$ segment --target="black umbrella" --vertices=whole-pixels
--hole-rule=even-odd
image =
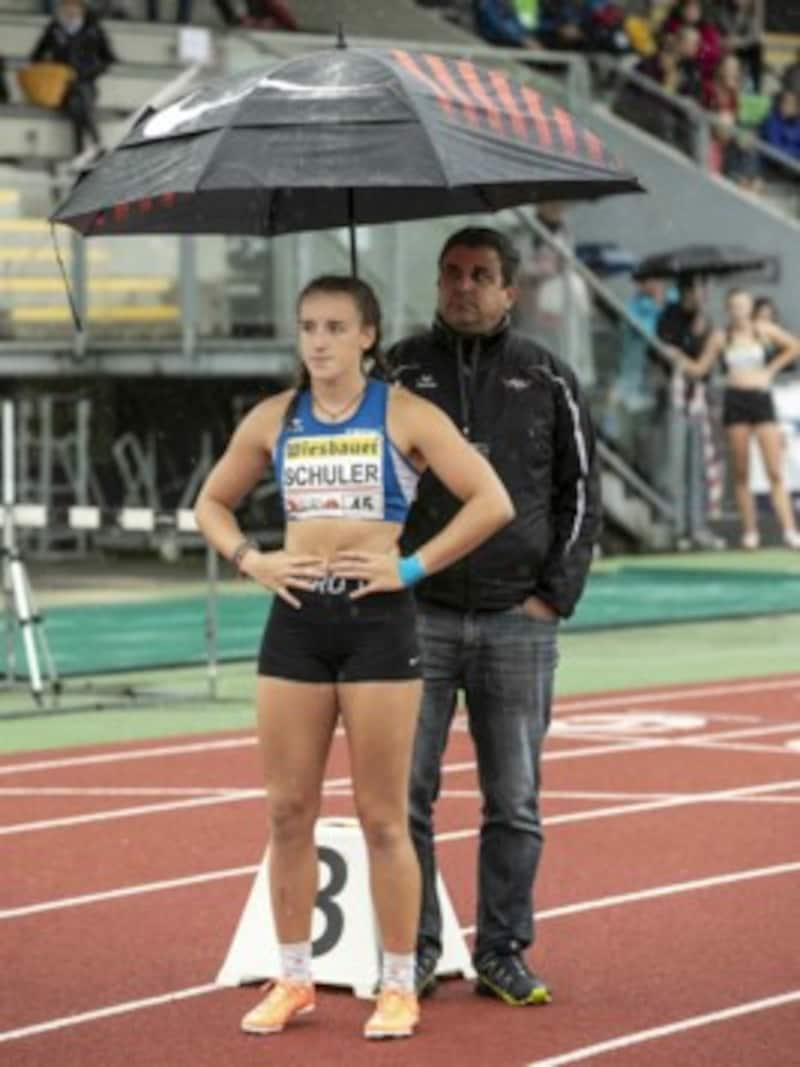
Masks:
[[[723,245],[688,245],[680,248],[651,255],[640,261],[633,274],[635,279],[650,278],[676,278],[689,276],[719,276],[761,270],[775,258],[762,253],[755,253],[743,247]]]
[[[484,69],[472,63],[402,50],[340,49],[280,61],[269,67],[212,81],[162,109],[145,111],[121,143],[80,179],[52,217],[87,235],[122,235],[144,233],[227,233],[268,235],[345,226],[365,224],[494,211],[544,199],[588,199],[642,189],[636,177],[622,169],[594,134],[577,123],[567,112],[500,71]]]

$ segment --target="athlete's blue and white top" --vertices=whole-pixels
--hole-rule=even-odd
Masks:
[[[274,463],[287,521],[324,518],[375,520],[403,523],[415,496],[419,474],[389,438],[386,421],[390,385],[370,377],[356,412],[346,421],[334,423],[322,422],[314,416],[310,392],[305,390],[300,393],[293,413],[279,435],[274,454]]]

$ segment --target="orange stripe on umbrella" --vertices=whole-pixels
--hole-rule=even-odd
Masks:
[[[604,162],[605,155],[602,143],[598,137],[591,130],[584,130],[584,138],[591,158],[598,162]]]
[[[434,80],[430,78],[417,64],[412,56],[406,51],[395,49],[391,53],[401,66],[423,83],[435,94],[440,105],[448,115],[453,116],[452,102],[450,98]]]
[[[493,86],[507,113],[510,117],[514,129],[520,139],[528,140],[528,131],[524,116],[518,105],[506,76],[500,70],[490,70],[490,76]]]
[[[473,64],[467,61],[459,61],[457,66],[468,89],[486,112],[492,127],[496,132],[501,133],[505,132],[502,114],[498,106],[490,98],[483,85]]]
[[[561,136],[565,148],[571,155],[577,155],[577,142],[576,133],[570,115],[560,107],[553,108],[553,115]]]
[[[453,78],[447,65],[440,57],[430,54],[424,54],[425,59],[439,83],[444,86],[451,97],[457,100],[469,122],[476,127],[480,125],[480,118],[467,93],[462,91]]]
[[[543,111],[539,94],[523,85],[522,94],[528,111],[535,123],[539,142],[542,147],[547,148],[552,147],[552,134],[550,128],[549,121]]]

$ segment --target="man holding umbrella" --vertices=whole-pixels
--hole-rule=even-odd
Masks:
[[[572,371],[535,342],[509,329],[509,314],[517,295],[515,280],[519,258],[510,240],[495,230],[477,227],[459,231],[446,242],[439,259],[437,314],[431,331],[399,343],[391,353],[399,381],[443,408],[500,475],[515,505],[516,520],[468,558],[418,586],[419,634],[423,652],[424,693],[411,776],[411,828],[423,872],[423,896],[417,960],[418,993],[432,992],[442,943],[433,842],[433,806],[439,791],[442,759],[459,689],[465,690],[470,730],[476,750],[483,803],[479,864],[479,899],[474,960],[478,976],[477,991],[519,1006],[550,1001],[548,984],[528,968],[522,953],[533,943],[532,889],[543,844],[539,802],[541,748],[549,725],[559,619],[571,614],[584,586],[601,520],[593,431],[586,405]],[[445,524],[458,503],[431,474],[424,475],[405,529],[403,551],[411,551]]]

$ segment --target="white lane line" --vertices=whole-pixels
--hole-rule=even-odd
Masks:
[[[616,1038],[529,1063],[527,1067],[563,1067],[635,1045],[667,1037],[693,1029],[779,1007],[800,1001],[800,990],[794,990],[771,997],[744,1003],[725,1009],[676,1021],[665,1025],[627,1034]]]
[[[180,755],[247,747],[255,745],[258,741],[253,735],[240,738],[233,738],[173,745],[163,745],[120,751],[100,753],[85,756],[33,761],[26,763],[0,765],[0,774],[4,775],[74,767]]]
[[[709,804],[739,799],[746,801],[762,795],[800,788],[800,779],[786,782],[773,783],[705,793],[678,795],[641,803],[635,802],[608,807],[551,816],[543,821],[545,829],[560,825],[628,815],[694,805]],[[445,832],[436,836],[437,841],[446,842],[466,839],[479,834],[479,829],[471,828]]]
[[[735,788],[704,793],[679,795],[661,800],[648,801],[557,815],[545,820],[545,825],[549,826],[609,817],[703,804],[712,804],[733,799],[749,799],[753,797],[800,788],[800,778],[798,780]]]
[[[243,789],[234,787],[65,787],[29,786],[31,787],[0,787],[0,797],[95,797],[144,796],[203,796],[240,794]]]
[[[744,870],[684,882],[661,885],[633,892],[592,899],[535,912],[535,921],[540,921],[651,900],[705,889],[716,888],[757,879],[777,877],[781,875],[800,873],[800,861],[768,867]],[[461,927],[463,935],[475,933],[475,926]]]
[[[743,738],[768,736],[800,730],[800,722],[785,722],[770,726],[765,725],[734,730],[707,733],[694,736],[681,737],[675,740],[677,744],[689,745],[698,742],[736,741]]]
[[[66,817],[0,826],[0,836],[76,826],[122,818],[142,816],[206,806],[264,799],[263,789],[248,789],[219,796],[201,797],[161,804],[153,804]],[[708,793],[667,795],[662,799],[648,800],[641,803],[632,802],[619,806],[550,817],[546,822],[550,827],[558,824],[694,804],[711,803],[721,800],[786,790],[800,787],[800,780],[744,787]],[[323,789],[333,794],[351,786],[351,779],[346,777],[323,782]],[[445,765],[442,770],[447,773],[459,772],[475,766],[472,762]],[[477,830],[455,831],[452,837],[445,836],[442,840],[454,840],[473,835]],[[659,747],[672,743],[668,741],[647,747]]]
[[[265,795],[263,788],[252,789],[226,790],[212,796],[204,795],[195,799],[109,810],[102,812],[90,813],[0,826],[0,836],[78,826],[120,818],[125,818],[241,801],[263,800]],[[353,789],[350,776],[336,779],[328,779],[323,784],[323,794],[333,796],[347,795]],[[472,770],[476,767],[474,760],[442,765],[442,774],[457,773]]]
[[[265,793],[262,789],[237,792],[223,796],[203,797],[169,803],[145,805],[96,813],[0,826],[0,837],[9,835],[83,825],[91,823],[160,813],[256,799],[263,799]]]
[[[677,689],[671,688],[664,690],[657,688],[605,697],[561,701],[556,701],[556,712],[563,712],[649,703],[654,700],[663,701],[678,701],[690,698],[765,692],[787,689],[800,689],[800,675],[795,675],[788,678],[768,679],[747,683],[713,684]]]
[[[749,744],[742,742],[728,742],[724,741],[717,743],[712,739],[705,741],[696,741],[687,746],[711,750],[730,751],[741,751],[755,753],[779,754],[787,756],[796,756],[800,753],[800,749],[793,749],[787,745],[760,745],[756,743]]]
[[[656,688],[604,697],[555,701],[554,716],[562,712],[589,710],[596,708],[621,707],[690,698],[757,692],[762,692],[796,688],[800,692],[800,675],[787,678],[769,679],[747,683],[709,684],[705,686],[695,686],[677,690],[673,687],[666,689]],[[254,736],[248,735],[244,737],[169,745],[159,745],[121,751],[98,753],[85,756],[38,760],[32,762],[0,765],[0,775],[5,775],[121,761],[153,758],[251,746],[257,744]]]
[[[84,895],[57,899],[38,903],[0,910],[0,920],[9,920],[46,912],[82,906],[167,890],[177,889],[255,874],[259,865],[249,865],[236,868],[222,869],[185,877],[140,884]]]
[[[171,1003],[214,992],[220,991],[220,987],[215,984],[207,984],[173,991],[169,993],[137,1000],[124,1002],[87,1012],[53,1019],[12,1030],[0,1032],[0,1043],[36,1036],[41,1034],[127,1013]]]

